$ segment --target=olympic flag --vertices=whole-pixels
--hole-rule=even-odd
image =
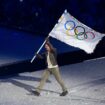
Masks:
[[[105,34],[100,34],[102,33],[97,32],[89,27],[80,22],[67,12],[67,10],[65,10],[65,11],[62,15],[58,21],[58,23],[57,23],[49,34],[49,36],[50,36],[59,40],[69,45],[79,48],[83,50],[87,53],[89,54],[93,53],[96,46],[99,42],[105,35]]]

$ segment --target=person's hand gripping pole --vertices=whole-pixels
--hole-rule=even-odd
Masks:
[[[37,51],[33,57],[30,62],[32,63],[35,59],[37,54],[38,54],[45,44],[48,40],[50,36],[48,36],[42,44],[38,51]]]

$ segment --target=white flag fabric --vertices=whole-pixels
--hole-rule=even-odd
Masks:
[[[69,45],[79,48],[83,50],[87,53],[90,54],[88,53],[93,53],[96,46],[99,42],[105,35],[105,34],[100,34],[102,33],[97,32],[89,27],[80,22],[67,12],[67,10],[65,10],[65,11],[62,15],[58,21],[58,23],[57,23],[49,34],[49,36],[50,36],[59,40]]]

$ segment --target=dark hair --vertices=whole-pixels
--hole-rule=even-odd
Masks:
[[[53,52],[55,48],[53,46],[49,41],[46,41],[45,45],[46,43],[49,47],[51,51],[52,52]]]

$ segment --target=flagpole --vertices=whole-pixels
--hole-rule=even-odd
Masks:
[[[38,54],[46,42],[47,40],[50,36],[48,35],[44,42],[43,42],[41,46],[33,57],[30,62],[32,63],[36,57],[36,54]]]

